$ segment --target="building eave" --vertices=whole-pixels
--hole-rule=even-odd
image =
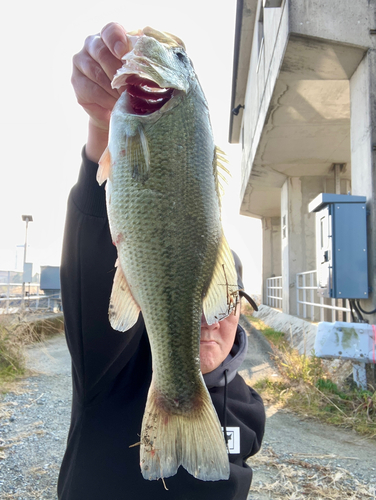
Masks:
[[[252,47],[253,37],[257,7],[257,0],[237,0],[237,6],[234,47],[232,85],[229,131],[229,143],[238,143],[240,135],[242,116],[242,110],[241,108],[238,115],[233,115],[232,110],[239,105],[244,105],[248,74]]]

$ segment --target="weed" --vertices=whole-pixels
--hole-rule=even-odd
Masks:
[[[5,380],[11,379],[18,375],[22,374],[24,370],[24,357],[22,347],[22,340],[19,334],[19,329],[16,324],[12,321],[10,317],[4,315],[0,317],[0,379]]]
[[[24,350],[25,346],[33,342],[43,340],[46,335],[56,333],[62,330],[63,324],[61,316],[57,316],[50,319],[42,319],[35,314],[25,313],[18,315],[0,315],[0,392],[3,392],[11,381],[25,373],[25,357]]]
[[[244,313],[249,321],[268,339],[273,351],[273,356],[281,376],[277,380],[265,379],[258,381],[254,386],[262,395],[266,402],[277,403],[305,416],[315,417],[325,422],[353,429],[362,434],[376,438],[376,394],[375,390],[362,391],[353,386],[344,384],[340,389],[337,384],[331,380],[331,375],[323,360],[313,355],[302,355],[288,343],[283,333],[274,331],[257,318],[254,318],[246,309]]]

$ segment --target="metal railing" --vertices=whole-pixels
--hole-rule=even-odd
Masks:
[[[327,321],[331,322],[340,321],[351,321],[350,316],[350,309],[345,306],[347,299],[335,299],[325,298],[317,295],[317,271],[313,270],[296,274],[297,313],[297,316],[314,321]]]
[[[276,277],[266,278],[266,289],[267,305],[271,307],[281,309],[282,307],[282,276],[278,276]]]
[[[36,310],[61,311],[61,299],[60,294],[48,295],[39,294],[31,296],[26,295],[23,302],[22,296],[13,296],[5,298],[0,298],[0,314],[14,314],[18,312],[23,309],[30,310]]]
[[[6,271],[6,277],[4,282],[0,282],[0,314],[14,314],[20,311],[22,308],[30,310],[38,310],[43,309],[51,311],[54,310],[61,310],[61,299],[60,294],[46,295],[40,292],[40,283],[33,283],[27,284],[27,289],[23,300],[22,294],[18,289],[22,288],[23,283],[11,282],[12,275],[17,274],[13,271]],[[4,271],[3,273],[3,281],[4,279]]]
[[[351,313],[349,307],[346,307],[346,299],[331,299],[318,296],[317,291],[317,271],[313,270],[296,274],[296,289],[297,311],[297,316],[314,322],[321,321],[327,321],[331,322],[340,321],[344,321],[351,322]],[[282,276],[278,276],[266,279],[266,305],[278,309],[282,309],[283,300],[282,297]]]

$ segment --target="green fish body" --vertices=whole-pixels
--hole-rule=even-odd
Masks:
[[[174,36],[147,28],[132,37],[133,49],[125,58],[125,63],[112,85],[127,85],[112,112],[109,145],[100,162],[98,182],[107,180],[106,191],[108,214],[112,238],[118,252],[117,268],[110,302],[109,317],[114,330],[126,331],[134,324],[142,311],[151,345],[153,364],[153,374],[142,425],[140,466],[143,476],[148,479],[165,478],[175,474],[181,464],[193,475],[201,480],[219,480],[229,478],[229,465],[226,447],[218,418],[201,375],[199,350],[202,310],[209,324],[227,316],[231,310],[231,300],[236,294],[236,273],[232,256],[221,227],[216,148],[213,140],[207,103],[182,42]]]

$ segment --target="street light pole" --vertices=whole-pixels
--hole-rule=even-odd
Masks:
[[[26,224],[25,241],[24,250],[23,269],[23,273],[22,294],[22,309],[26,308],[25,307],[25,278],[24,280],[25,272],[25,267],[27,251],[27,239],[28,227],[28,223],[33,221],[33,219],[32,215],[22,215],[22,220],[27,223]]]

